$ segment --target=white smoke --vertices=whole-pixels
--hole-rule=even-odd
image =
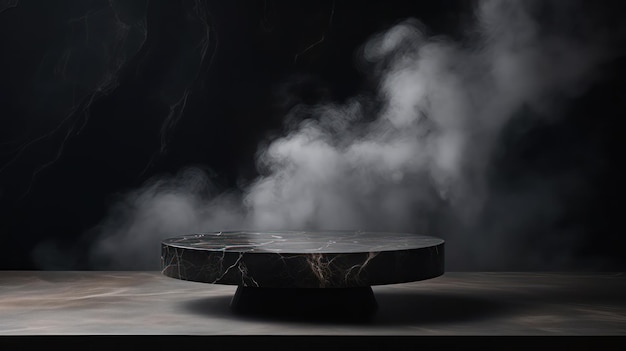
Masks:
[[[563,24],[551,25],[536,20],[537,7],[552,7],[559,11],[562,2],[481,1],[476,10],[476,21],[464,39],[456,41],[440,37],[427,37],[418,20],[407,20],[375,36],[362,47],[361,63],[379,80],[379,97],[383,102],[373,119],[361,96],[341,105],[327,104],[302,108],[313,114],[259,152],[258,166],[263,175],[242,191],[222,193],[213,187],[207,174],[198,168],[190,168],[173,177],[161,177],[126,195],[112,208],[110,214],[90,235],[98,235],[93,248],[94,265],[99,267],[154,268],[158,267],[158,246],[161,239],[193,232],[235,229],[351,229],[413,232],[440,236],[448,240],[448,263],[458,270],[472,264],[463,260],[479,255],[485,256],[476,262],[495,268],[503,260],[524,257],[524,253],[505,253],[523,238],[523,230],[514,228],[538,213],[516,207],[514,213],[504,214],[489,228],[480,227],[486,199],[506,196],[491,194],[486,175],[503,129],[523,107],[547,118],[557,115],[555,103],[583,91],[594,69],[606,53],[597,37],[571,35]],[[537,187],[533,194],[545,194],[545,187]],[[528,195],[534,201],[552,197]]]

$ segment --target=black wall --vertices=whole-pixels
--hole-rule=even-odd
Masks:
[[[254,157],[258,144],[280,133],[283,118],[295,104],[339,101],[376,87],[355,63],[355,54],[367,38],[403,19],[416,16],[433,32],[460,37],[460,26],[471,17],[472,2],[464,1],[129,1],[32,1],[0,1],[0,198],[0,269],[36,269],[31,250],[45,238],[54,238],[60,242],[73,242],[99,221],[119,193],[138,187],[153,175],[176,171],[187,165],[201,165],[214,173],[216,182],[226,189],[255,178]],[[569,107],[571,118],[537,129],[515,144],[502,160],[497,178],[504,182],[520,168],[533,167],[544,173],[583,162],[595,162],[583,205],[570,215],[585,231],[586,247],[577,254],[609,256],[615,270],[626,269],[623,252],[626,243],[621,226],[624,193],[621,145],[624,134],[625,99],[624,60],[620,56],[602,68],[605,73],[592,88]],[[610,27],[618,24],[610,2],[596,6]],[[74,268],[84,268],[79,259]]]

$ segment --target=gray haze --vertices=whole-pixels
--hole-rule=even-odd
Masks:
[[[577,232],[561,234],[567,237],[561,251],[541,252],[542,247],[522,244],[537,239],[536,231],[549,231],[567,199],[558,194],[578,184],[574,174],[570,183],[561,179],[526,178],[514,193],[495,191],[487,181],[493,155],[497,153],[504,128],[522,111],[549,122],[558,116],[559,104],[583,92],[596,67],[608,55],[600,34],[584,30],[585,22],[578,17],[575,2],[483,1],[477,6],[475,19],[463,40],[427,36],[420,21],[411,18],[364,42],[358,62],[379,82],[378,98],[382,101],[373,118],[362,97],[357,96],[345,103],[298,107],[292,112],[313,114],[258,151],[258,166],[262,175],[246,188],[225,192],[214,187],[206,171],[190,167],[173,176],[156,177],[139,189],[122,196],[101,223],[89,233],[93,268],[102,268],[158,269],[160,239],[194,232],[239,229],[350,229],[380,231],[399,231],[436,235],[447,240],[447,267],[454,270],[477,269],[496,270],[514,268],[517,261],[524,268],[557,266],[567,262],[569,251],[577,246]],[[542,13],[537,5],[560,15],[553,21],[538,23],[533,14]]]

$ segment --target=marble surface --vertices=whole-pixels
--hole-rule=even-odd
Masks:
[[[205,284],[172,279],[155,272],[0,271],[0,335],[292,335],[381,335],[417,336],[422,335],[626,335],[626,275],[619,273],[578,274],[574,273],[467,273],[447,272],[442,276],[424,281],[373,287],[379,306],[375,316],[366,320],[343,319],[338,316],[312,320],[304,316],[240,316],[231,312],[229,305],[236,286]]]
[[[234,231],[232,232],[213,232],[187,235],[164,240],[163,243],[169,246],[186,249],[227,252],[266,253],[292,253],[296,254],[313,253],[361,253],[408,250],[427,248],[443,244],[443,239],[427,236],[408,233],[343,231],[269,231],[265,232],[243,231]]]
[[[390,233],[343,231],[304,232],[281,231],[277,232],[217,232],[188,235],[164,240],[162,244],[161,264],[163,273],[167,276],[179,279],[210,283],[258,287],[283,288],[331,288],[364,287],[424,280],[441,275],[444,271],[444,240],[434,237],[405,233]]]

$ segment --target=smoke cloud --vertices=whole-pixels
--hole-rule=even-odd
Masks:
[[[361,48],[358,62],[379,84],[375,103],[360,95],[344,103],[296,107],[286,119],[294,121],[282,137],[276,138],[258,151],[259,178],[244,188],[225,191],[214,186],[208,171],[191,166],[176,175],[156,177],[141,188],[122,196],[102,222],[88,234],[94,239],[90,254],[93,268],[157,269],[160,239],[194,232],[239,229],[267,230],[292,229],[302,230],[335,229],[408,232],[440,236],[447,240],[447,267],[454,270],[477,269],[506,269],[551,263],[557,265],[567,260],[567,251],[576,245],[576,233],[568,233],[564,250],[543,256],[524,242],[547,239],[536,233],[550,231],[566,200],[559,194],[577,186],[577,179],[526,177],[513,189],[499,189],[490,183],[495,157],[500,153],[505,130],[521,116],[547,124],[559,115],[559,105],[583,92],[599,63],[610,54],[598,32],[583,30],[587,23],[576,14],[575,2],[483,1],[477,4],[475,19],[461,40],[429,35],[417,19],[408,19],[371,38]]]

